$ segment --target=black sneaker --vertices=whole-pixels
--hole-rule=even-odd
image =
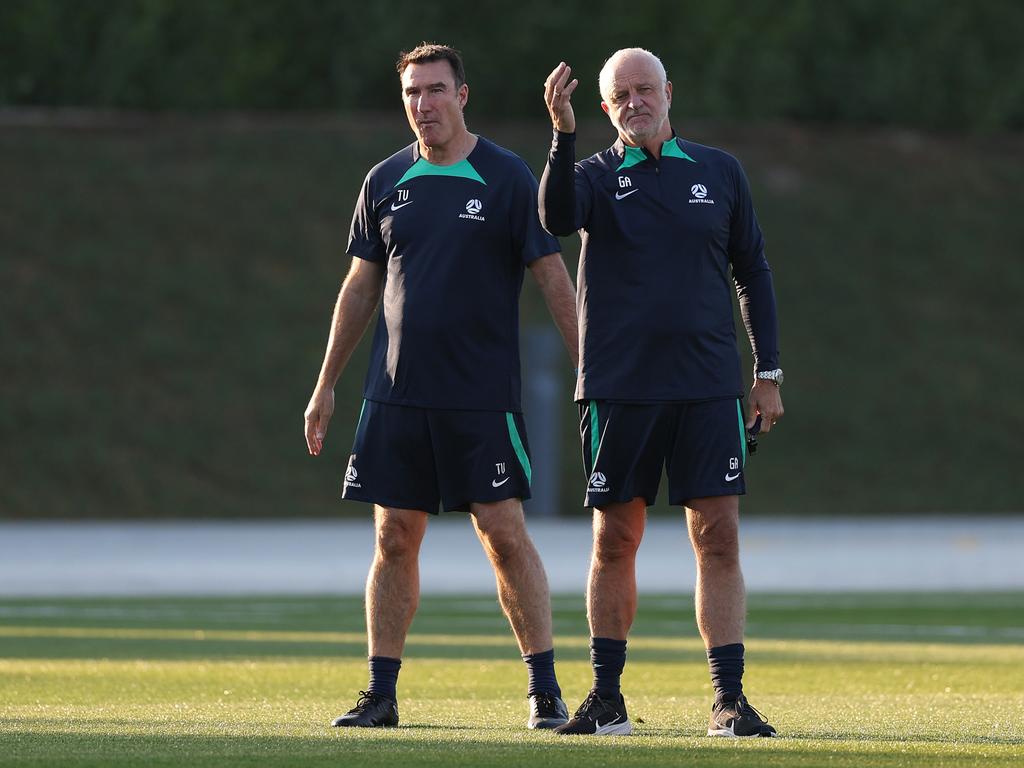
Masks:
[[[776,729],[768,723],[767,719],[748,702],[745,696],[741,695],[737,699],[717,702],[713,705],[707,735],[712,736],[739,737],[776,737]]]
[[[354,708],[333,720],[332,727],[393,727],[399,724],[399,715],[396,701],[381,695],[365,691],[360,691],[360,696]]]
[[[557,734],[568,735],[629,735],[632,731],[632,725],[628,718],[624,700],[621,694],[612,699],[601,698],[596,691],[591,691],[570,721],[554,729]]]
[[[554,729],[568,722],[568,713],[566,705],[562,699],[550,693],[542,692],[529,696],[530,714],[527,724],[527,729]]]

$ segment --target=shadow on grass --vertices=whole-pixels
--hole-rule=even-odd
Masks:
[[[29,633],[16,637],[0,637],[0,658],[27,660],[125,661],[130,660],[175,661],[200,660],[223,661],[268,660],[365,660],[366,646],[364,641],[237,640],[168,638],[96,638],[36,636]],[[432,643],[411,637],[405,648],[404,659],[449,659],[453,661],[519,661],[519,650],[511,633],[506,631],[507,638],[498,643],[476,644],[468,637],[466,642]],[[838,666],[879,661],[878,646],[847,650],[838,658],[831,643],[825,642],[813,648],[802,647],[798,650],[760,647],[757,657],[765,662],[805,664],[830,664]],[[705,657],[698,641],[678,643],[662,648],[639,647],[642,636],[632,636],[637,643],[629,648],[630,662],[704,663]],[[558,643],[560,661],[589,661],[588,651],[579,643]],[[938,666],[957,666],[963,662],[954,653],[939,657],[929,656],[928,663]],[[901,658],[916,646],[905,641],[888,641],[883,644]],[[833,638],[838,642],[848,643],[854,638]],[[768,640],[759,634],[756,640]]]
[[[760,637],[775,639],[830,639],[843,638],[885,641],[924,640],[959,643],[1024,641],[1024,592],[993,593],[847,593],[834,595],[752,594],[749,598],[749,628]],[[255,596],[235,598],[213,597],[171,598],[0,598],[0,625],[55,627],[134,628],[320,632],[364,632],[363,599],[352,597],[297,596]],[[413,625],[413,633],[471,634],[508,632],[508,626],[494,597],[486,595],[424,596]],[[632,635],[655,637],[696,637],[692,594],[666,595],[642,595]],[[555,633],[563,635],[585,634],[587,630],[583,596],[557,595],[552,598]]]
[[[875,741],[876,747],[857,746],[843,739],[811,742],[798,739],[714,740],[678,737],[589,739],[585,737],[561,738],[551,734],[511,734],[491,740],[453,735],[453,729],[423,726],[374,731],[334,728],[313,736],[207,735],[126,735],[79,733],[69,730],[43,733],[18,729],[16,720],[0,736],[5,766],[120,766],[124,765],[177,766],[338,766],[471,766],[475,768],[537,765],[539,760],[559,764],[586,764],[652,768],[663,766],[743,766],[772,764],[773,768],[801,767],[824,764],[841,768],[866,766],[959,765],[966,761],[983,760],[986,766],[1019,766],[1019,752],[1006,744],[970,740],[944,743],[939,740],[892,741],[854,738],[854,743]]]
[[[313,642],[256,640],[248,641],[206,639],[198,640],[172,639],[63,638],[26,636],[14,638],[0,638],[0,658],[84,660],[132,660],[136,659],[172,661],[177,660],[244,660],[260,658],[266,659],[357,658],[366,661],[366,642]],[[409,643],[403,658],[441,658],[494,661],[519,659],[519,651],[513,637],[509,634],[507,646],[450,645]]]
[[[9,634],[0,633],[0,656],[27,659],[243,659],[280,657],[309,658],[365,657],[362,600],[350,597],[294,596],[241,598],[0,599],[0,627],[18,627]],[[962,646],[982,643],[1019,646],[1024,639],[1024,595],[1017,592],[963,595],[751,595],[748,634],[752,640],[813,640],[883,644],[928,643]],[[518,659],[518,648],[494,598],[478,596],[425,597],[413,625],[406,656],[482,660]],[[684,661],[700,643],[694,622],[692,595],[654,595],[643,598],[630,639],[654,642],[630,644],[631,661]],[[556,596],[553,600],[555,633],[570,658],[585,658],[588,632],[582,597]],[[819,659],[818,651],[804,648],[788,655],[784,649],[765,650],[761,653],[780,661]],[[194,633],[224,631],[264,633],[262,637],[182,637],[182,630]],[[103,630],[112,637],[60,635],[66,629]],[[153,637],[139,637],[139,629],[152,633]],[[439,636],[451,638],[443,643],[431,642]]]

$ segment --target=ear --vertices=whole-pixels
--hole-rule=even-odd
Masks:
[[[665,89],[667,100],[668,105],[671,106],[672,98],[672,85],[671,81],[666,81]]]
[[[608,104],[604,101],[601,102],[601,107],[603,111],[606,115],[610,113],[610,108]]]
[[[469,89],[468,84],[464,83],[458,90],[457,96],[460,107],[464,108],[468,102],[469,93]]]

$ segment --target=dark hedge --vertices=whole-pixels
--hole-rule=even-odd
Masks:
[[[392,64],[398,52],[425,39],[451,43],[464,52],[477,115],[526,117],[543,114],[539,87],[547,72],[563,58],[573,64],[584,80],[580,102],[596,111],[596,72],[615,48],[639,44],[660,54],[675,85],[676,114],[715,118],[791,118],[829,122],[892,123],[950,130],[989,131],[1024,127],[1024,4],[1016,0],[903,0],[872,0],[760,2],[738,0],[614,3],[603,0],[499,0],[457,4],[394,0],[386,3],[262,0],[8,0],[0,5],[0,104],[189,110],[236,109],[295,109],[362,110],[394,107],[398,88]]]

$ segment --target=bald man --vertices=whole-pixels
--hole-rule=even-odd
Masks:
[[[739,496],[743,494],[748,432],[769,431],[783,415],[774,288],[746,178],[738,161],[727,153],[677,137],[668,119],[673,90],[661,61],[649,51],[633,47],[613,53],[598,76],[602,107],[619,137],[609,148],[575,164],[575,121],[570,99],[578,84],[565,62],[556,67],[545,83],[545,97],[555,135],[539,191],[541,223],[555,236],[580,231],[583,242],[576,285],[581,357],[575,397],[579,407],[587,485],[585,504],[594,508],[594,538],[587,596],[594,683],[589,695],[569,722],[554,730],[563,734],[630,734],[632,729],[620,687],[628,634],[636,612],[635,556],[645,528],[646,508],[656,500],[663,468],[668,478],[669,504],[683,508],[698,569],[695,596],[697,625],[705,643],[715,694],[708,730],[709,736],[774,736],[776,731],[743,694],[745,591],[739,560]],[[746,406],[734,327],[730,272],[753,351],[755,367]]]

